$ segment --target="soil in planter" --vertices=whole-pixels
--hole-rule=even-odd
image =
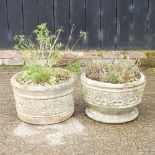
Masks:
[[[35,67],[30,67],[25,69],[21,72],[19,74],[17,77],[17,81],[21,84],[31,84],[35,85],[33,84],[40,85],[47,85],[47,84],[51,85],[60,83],[66,81],[70,79],[72,75],[70,71],[59,68],[50,68],[40,67],[36,66],[38,67],[33,66]]]
[[[115,59],[111,60],[95,60],[85,65],[87,66],[83,69],[83,70],[86,75],[87,78],[101,82],[117,84],[126,83],[136,81],[140,79],[140,72],[139,64],[135,61],[137,60],[125,59]]]

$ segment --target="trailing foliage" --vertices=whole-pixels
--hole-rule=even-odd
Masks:
[[[140,78],[140,74],[139,61],[127,58],[125,59],[119,59],[97,60],[92,60],[92,62],[86,64],[86,67],[81,70],[86,74],[86,76],[89,78],[93,80],[94,80],[107,83],[114,83],[112,84],[125,83],[132,82],[137,80]]]

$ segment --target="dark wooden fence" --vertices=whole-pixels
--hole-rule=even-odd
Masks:
[[[121,49],[155,49],[155,0],[0,0],[0,48],[11,48],[13,45],[13,38],[15,34],[23,34],[30,35],[35,27],[40,23],[48,23],[49,29],[53,32],[61,26],[64,28],[64,32],[62,36],[62,41],[65,42],[69,37],[70,30],[73,24],[76,26],[76,30],[74,32],[72,36],[72,42],[74,42],[77,38],[80,30],[88,32],[88,39],[81,40],[79,44],[79,48],[86,49],[108,49],[112,50]]]

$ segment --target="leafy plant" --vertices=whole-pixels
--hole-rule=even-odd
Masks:
[[[118,84],[116,83],[125,83],[135,81],[139,79],[140,77],[140,71],[139,62],[136,60],[131,59],[127,58],[123,59],[115,59],[101,60],[103,59],[97,60],[92,60],[92,62],[86,64],[86,67],[81,70],[86,74],[86,76],[91,79],[102,82]]]
[[[21,72],[17,78],[17,81],[21,83],[32,84],[53,84],[62,82],[69,79],[71,75],[70,71],[56,68],[52,68],[46,67],[46,68],[41,66],[35,65],[31,66],[25,66],[23,71]]]
[[[76,72],[79,70],[80,64],[77,62],[68,65],[69,72],[61,69],[57,69],[53,68],[60,65],[59,64],[61,56],[57,51],[61,49],[62,49],[63,45],[59,40],[60,40],[61,33],[63,32],[63,29],[61,28],[56,31],[54,35],[48,30],[46,22],[42,24],[38,25],[36,29],[33,31],[33,35],[28,37],[24,35],[16,35],[14,38],[17,44],[16,44],[14,48],[19,51],[26,53],[27,58],[26,56],[25,62],[26,64],[23,70],[17,79],[20,83],[46,84],[44,83],[53,84],[58,83],[62,81],[66,80],[71,76],[71,72]],[[71,49],[73,49],[78,42],[82,37],[86,37],[86,33],[81,31],[80,32],[80,36]],[[74,26],[73,25],[71,32],[68,43],[66,46],[66,50],[69,50],[70,40],[71,42],[71,36],[74,30]]]
[[[60,41],[59,43],[59,38],[63,30],[62,28],[57,30],[55,34],[54,35],[48,30],[47,25],[46,23],[39,25],[38,24],[37,29],[36,28],[33,32],[33,37],[31,36],[25,37],[27,36],[21,35],[16,35],[14,38],[17,43],[14,48],[17,50],[19,50],[26,53],[29,53],[30,57],[29,58],[28,57],[26,62],[31,64],[31,62],[42,65],[43,66],[50,66],[50,67],[58,63],[58,59],[60,58],[56,52],[54,51],[60,50],[62,47],[63,45]],[[43,60],[45,61],[40,61]]]
[[[80,62],[79,61],[75,61],[75,62],[70,63],[67,65],[67,69],[71,71],[72,72],[79,72],[80,70]]]

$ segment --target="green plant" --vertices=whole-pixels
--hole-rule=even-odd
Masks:
[[[60,59],[61,57],[59,53],[57,51],[61,49],[64,45],[58,40],[60,40],[60,36],[63,31],[62,27],[56,31],[55,34],[51,34],[47,27],[47,24],[43,23],[45,24],[38,25],[36,29],[33,31],[33,35],[31,36],[26,37],[25,35],[16,35],[14,38],[17,44],[14,46],[15,50],[18,50],[22,52],[26,53],[27,58],[26,56],[25,62],[26,64],[22,71],[19,75],[17,79],[20,83],[25,83],[30,84],[28,83],[39,84],[46,84],[44,83],[53,84],[58,83],[65,80],[69,79],[71,76],[71,72],[77,72],[79,69],[79,63],[77,62],[68,65],[68,67],[69,71],[53,68],[59,66]],[[73,49],[78,42],[86,33],[80,31],[80,36],[73,47]],[[66,50],[68,50],[71,39],[71,35],[68,43],[66,47]],[[72,31],[71,29],[71,34],[72,34],[74,30],[74,26]]]
[[[140,77],[140,72],[139,61],[127,58],[126,58],[124,59],[115,59],[101,60],[103,59],[97,60],[93,60],[89,63],[87,63],[85,67],[82,70],[86,75],[90,79],[102,82],[118,84],[116,83],[125,83],[135,81],[139,79]]]
[[[80,70],[80,62],[79,61],[75,61],[75,62],[70,63],[67,65],[67,69],[71,71],[72,72],[79,72]]]
[[[17,78],[17,81],[21,83],[22,85],[23,83],[30,84],[52,84],[59,83],[63,81],[68,80],[70,78],[71,74],[68,70],[66,70],[55,68],[43,67],[39,65],[33,65],[31,66],[25,66],[22,72],[21,72]]]
[[[48,24],[42,24],[37,26],[37,30],[36,28],[33,32],[33,37],[31,36],[25,37],[27,36],[21,35],[16,35],[14,38],[14,39],[17,43],[14,48],[16,49],[14,50],[19,50],[23,52],[28,53],[30,57],[28,57],[26,62],[31,64],[32,62],[44,66],[50,66],[50,67],[58,63],[59,57],[57,53],[54,51],[56,51],[62,48],[63,45],[60,41],[59,43],[59,38],[63,30],[62,28],[57,30],[55,34],[54,35],[48,30],[47,25]],[[45,61],[40,61],[43,60]]]

